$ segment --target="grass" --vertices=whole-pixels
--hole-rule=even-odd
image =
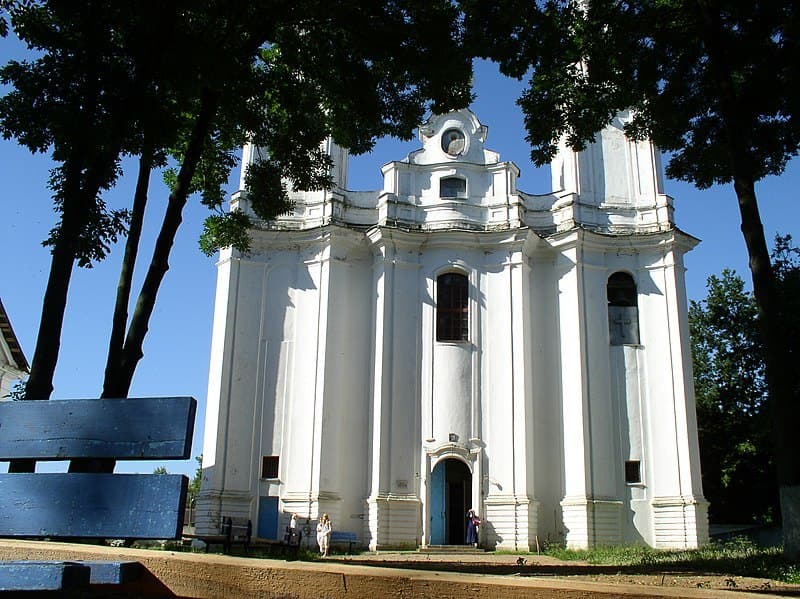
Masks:
[[[741,537],[720,543],[713,543],[696,550],[673,551],[669,550],[658,550],[643,546],[626,546],[600,547],[588,550],[568,550],[561,547],[549,547],[546,554],[559,559],[570,561],[579,560],[598,565],[620,566],[633,567],[644,570],[659,570],[670,569],[688,572],[709,573],[765,578],[791,583],[800,584],[800,564],[788,561],[783,557],[781,548],[775,547],[765,548],[756,545],[746,538]]]

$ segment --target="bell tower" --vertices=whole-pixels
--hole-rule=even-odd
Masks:
[[[575,210],[575,224],[591,229],[613,233],[666,231],[674,227],[672,199],[664,193],[663,170],[659,151],[650,140],[634,141],[625,136],[624,125],[631,120],[630,111],[623,111],[616,116],[610,124],[597,134],[583,151],[575,151],[568,147],[565,140],[560,143],[559,150],[551,165],[553,191],[558,194],[572,195],[579,208]]]

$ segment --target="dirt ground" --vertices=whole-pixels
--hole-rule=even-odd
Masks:
[[[800,586],[768,579],[693,572],[650,570],[640,566],[620,567],[593,565],[583,562],[566,562],[547,556],[536,556],[488,553],[428,554],[413,552],[380,552],[376,554],[364,554],[356,556],[334,556],[329,560],[344,563],[437,571],[517,576],[545,577],[551,579],[578,580],[616,584],[626,584],[752,592],[767,596],[800,597]]]
[[[698,588],[763,593],[770,596],[800,597],[800,585],[792,585],[767,579],[712,574],[702,575],[673,572],[667,572],[659,574],[628,574],[624,573],[612,574],[584,574],[557,578],[585,580],[613,584],[627,584],[689,588]]]

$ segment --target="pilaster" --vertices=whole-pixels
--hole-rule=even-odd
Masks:
[[[565,238],[555,264],[559,296],[558,307],[559,337],[559,366],[561,385],[562,409],[561,414],[564,487],[564,499],[561,503],[567,543],[569,547],[588,547],[589,516],[588,499],[592,493],[591,476],[591,438],[589,396],[590,392],[586,360],[584,280],[580,233],[574,232]]]
[[[418,497],[412,494],[380,494],[370,496],[366,501],[365,538],[369,539],[368,548],[372,551],[384,549],[406,549],[418,547],[421,542],[420,534],[421,528],[420,516],[421,512],[421,503]]]
[[[526,495],[502,494],[495,493],[486,497],[483,504],[484,510],[483,524],[480,533],[481,543],[489,547],[515,551],[535,551],[537,547],[538,514],[539,502]]]
[[[589,499],[585,497],[566,497],[561,502],[564,524],[568,531],[567,540],[567,547],[573,549],[583,549],[596,546],[619,544],[622,540],[622,522],[623,502],[616,500],[605,500]]]

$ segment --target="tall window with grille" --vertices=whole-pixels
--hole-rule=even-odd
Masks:
[[[437,279],[436,333],[436,341],[468,341],[468,292],[469,286],[467,277],[463,274],[453,273],[441,274]]]

